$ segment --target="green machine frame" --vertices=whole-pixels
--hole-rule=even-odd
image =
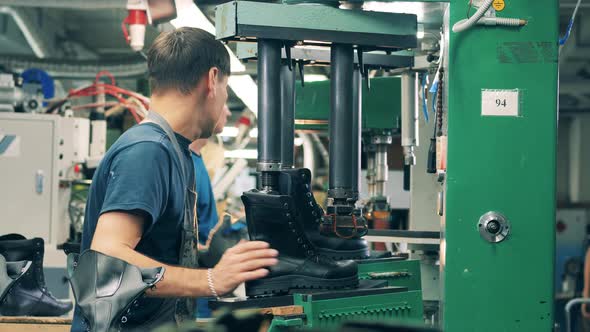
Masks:
[[[449,39],[445,79],[448,110],[448,148],[441,250],[442,294],[442,322],[445,331],[551,331],[553,327],[553,280],[555,240],[555,216],[558,66],[558,43],[559,13],[557,0],[506,0],[504,10],[497,12],[496,16],[527,19],[528,24],[520,28],[476,26],[468,31],[446,34]],[[482,116],[483,93],[484,89],[518,90],[518,116]],[[509,221],[509,232],[503,241],[495,243],[484,240],[479,233],[480,218],[489,211],[499,212]],[[467,1],[453,0],[450,4],[450,26],[465,17]]]

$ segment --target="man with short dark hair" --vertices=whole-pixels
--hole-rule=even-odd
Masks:
[[[193,28],[183,28],[159,35],[148,52],[149,79],[152,90],[150,112],[147,121],[126,131],[108,151],[95,173],[88,198],[81,251],[90,249],[142,268],[164,266],[166,270],[163,279],[131,308],[126,315],[123,330],[135,330],[148,331],[155,327],[174,321],[178,303],[177,298],[190,298],[222,295],[230,292],[243,282],[260,278],[268,274],[267,267],[277,263],[277,251],[269,248],[267,243],[256,241],[240,243],[226,252],[216,267],[205,271],[185,263],[187,248],[196,250],[196,241],[184,234],[187,220],[194,219],[195,179],[189,148],[191,141],[211,136],[218,119],[222,116],[227,97],[227,83],[230,72],[229,56],[223,45],[207,32]],[[81,310],[76,310],[71,331],[82,331],[84,327]]]

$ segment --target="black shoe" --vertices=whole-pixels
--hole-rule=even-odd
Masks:
[[[322,235],[319,230],[324,212],[322,208],[318,205],[311,190],[311,173],[308,168],[282,170],[280,178],[280,192],[284,195],[291,195],[294,199],[296,207],[308,238],[317,248],[320,253],[336,260],[351,259],[362,259],[370,257],[370,250],[366,241],[361,238],[354,238],[346,239]]]
[[[4,302],[0,308],[0,314],[7,316],[60,316],[70,311],[73,306],[70,300],[64,301],[56,299],[47,289],[45,283],[43,269],[44,241],[40,238],[35,238],[28,240],[21,235],[15,234],[0,236],[0,254],[4,256],[7,262],[32,261],[31,267],[24,274],[6,297]]]
[[[354,261],[343,261],[337,262],[325,256],[320,255],[316,248],[309,240],[302,226],[297,221],[297,213],[293,199],[289,196],[268,194],[252,191],[244,193],[242,197],[246,210],[246,217],[250,239],[269,242],[270,247],[279,251],[279,260],[278,264],[269,268],[270,272],[265,278],[246,283],[246,293],[249,297],[277,293],[285,293],[292,289],[312,288],[327,289],[334,289],[358,286],[357,265]]]

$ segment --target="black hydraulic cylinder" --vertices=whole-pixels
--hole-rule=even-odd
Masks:
[[[278,40],[264,39],[258,39],[258,127],[259,131],[257,148],[258,152],[258,162],[257,169],[260,173],[260,189],[267,192],[271,192],[275,190],[278,182],[278,171],[280,171],[281,151],[281,140],[277,139],[281,134],[281,90],[280,86],[281,52],[282,42]]]
[[[351,149],[355,150],[353,146],[354,141],[353,136],[357,136],[357,133],[353,131],[353,116],[354,112],[353,97],[353,73],[354,69],[353,58],[353,49],[352,45],[340,44],[333,44],[331,47],[331,106],[329,118],[329,134],[330,138],[329,147],[329,189],[328,196],[339,200],[351,197],[353,185],[353,168],[357,166]]]
[[[411,173],[412,169],[411,165],[404,165],[403,168],[403,190],[406,191],[410,191],[411,179]]]
[[[360,178],[359,174],[361,165],[361,160],[360,156],[361,152],[361,128],[362,106],[362,76],[359,68],[355,67],[353,74],[353,89],[352,94],[353,104],[353,119],[351,137],[352,135],[352,155],[353,159],[352,163],[353,167],[352,172],[352,191],[358,193],[360,186]]]
[[[281,97],[280,80],[281,50],[282,44],[279,40],[260,39],[258,42],[258,139],[258,163],[280,163],[281,157],[281,141],[276,139],[281,136]]]
[[[280,79],[281,99],[281,167],[284,169],[289,169],[294,167],[294,132],[295,102],[295,68],[285,63],[281,67]]]

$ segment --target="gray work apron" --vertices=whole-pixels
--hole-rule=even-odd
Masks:
[[[194,268],[198,267],[197,246],[198,241],[196,205],[197,197],[195,180],[187,186],[184,202],[184,214],[180,248],[179,249],[179,265],[188,268]],[[184,157],[173,130],[164,118],[156,112],[150,111],[147,117],[142,123],[152,122],[162,128],[170,140],[179,159],[183,184],[188,183],[189,175],[193,170],[192,163],[187,171],[186,167]],[[174,316],[177,324],[187,319],[194,319],[195,307],[195,298],[180,298],[175,300],[175,311]],[[153,326],[159,326],[161,322],[154,322]],[[165,307],[161,310],[168,310]]]

